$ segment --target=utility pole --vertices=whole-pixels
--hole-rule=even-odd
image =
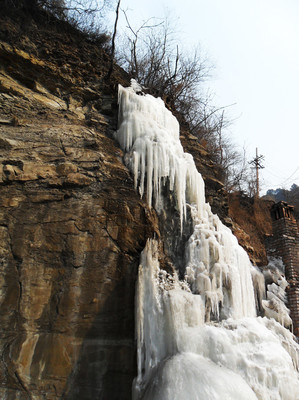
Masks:
[[[248,163],[254,166],[256,170],[256,197],[259,198],[259,169],[263,169],[265,167],[260,163],[263,161],[264,157],[263,155],[258,155],[258,148],[256,148],[256,157],[251,161]]]

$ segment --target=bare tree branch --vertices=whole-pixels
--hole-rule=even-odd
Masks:
[[[111,61],[109,70],[107,75],[108,79],[111,75],[113,70],[114,59],[115,49],[115,41],[117,30],[117,26],[119,15],[119,11],[121,0],[118,0],[117,6],[116,9],[116,16],[114,26],[114,30],[112,38],[111,57]]]

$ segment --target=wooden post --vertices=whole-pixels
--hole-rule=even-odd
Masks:
[[[264,168],[264,167],[265,166],[261,165],[261,161],[265,158],[264,157],[263,155],[258,155],[258,148],[256,148],[256,156],[253,160],[248,163],[252,164],[255,168],[256,172],[256,191],[255,195],[258,199],[259,197],[259,169]]]

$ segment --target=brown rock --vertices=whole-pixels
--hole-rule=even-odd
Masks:
[[[60,175],[67,175],[71,173],[75,173],[78,171],[78,167],[74,164],[69,162],[65,162],[60,164],[56,167],[57,174]]]
[[[80,186],[84,186],[89,185],[96,180],[87,176],[83,174],[77,173],[69,173],[64,180],[65,183],[71,185]]]
[[[92,130],[81,124],[80,119],[70,111],[67,120],[60,112],[50,92],[49,85],[56,86],[56,74],[52,83],[48,71],[54,67],[31,56],[28,52],[4,46],[6,60],[10,58],[14,73],[20,73],[18,81],[6,71],[1,77],[2,89],[7,97],[0,113],[16,112],[23,122],[19,126],[3,125],[0,132],[0,181],[1,185],[0,208],[0,316],[2,357],[0,363],[0,398],[39,399],[130,399],[132,381],[136,373],[134,325],[134,299],[136,274],[140,253],[148,237],[159,234],[156,214],[147,208],[134,189],[130,175],[121,160],[122,152],[108,136],[116,126],[116,114],[108,121],[106,115],[99,115],[96,121],[106,121]],[[77,97],[72,103],[83,110],[81,98]],[[47,75],[47,86],[37,80]],[[47,73],[41,73],[40,68],[48,68]],[[30,86],[25,77],[26,72],[31,81]],[[116,102],[115,91],[110,101]],[[116,110],[111,103],[109,110]],[[21,71],[19,65],[28,68]],[[21,83],[27,81],[28,87]]]

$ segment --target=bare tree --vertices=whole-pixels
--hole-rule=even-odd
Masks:
[[[11,2],[11,4],[16,3],[15,7],[21,7],[30,12],[34,12],[35,9],[42,9],[50,15],[55,16],[57,19],[67,21],[77,28],[87,33],[97,33],[103,24],[103,18],[107,10],[113,8],[116,0],[17,0],[19,1],[11,0],[5,0]]]
[[[208,77],[210,70],[206,59],[202,57],[197,49],[190,54],[186,54],[181,51],[175,39],[175,32],[168,20],[161,21],[152,18],[146,21],[138,28],[134,29],[131,24],[125,11],[124,13],[128,29],[127,41],[128,43],[121,55],[122,64],[132,76],[142,85],[152,93],[158,96],[163,97],[170,107],[172,107],[187,118],[192,114],[190,107],[192,103],[194,109],[201,104],[200,93],[200,86]]]
[[[229,126],[231,122],[225,118],[225,110],[223,110],[216,120],[217,124],[213,126],[213,130],[209,142],[207,143],[207,147],[211,155],[214,162],[221,167],[222,175],[221,177],[225,188],[228,192],[246,190],[249,170],[247,161],[245,147],[242,151],[235,145],[225,129]]]
[[[108,10],[114,7],[116,0],[65,0],[66,6],[66,10],[68,18],[74,22],[79,28],[90,32],[98,30],[100,25],[103,23],[103,18]]]
[[[233,146],[227,146],[225,154],[225,162],[222,164],[225,171],[226,171],[224,183],[225,183],[225,187],[228,192],[237,191],[248,191],[248,184],[249,172],[248,165],[246,157],[245,149],[243,149],[243,153],[237,149]]]

